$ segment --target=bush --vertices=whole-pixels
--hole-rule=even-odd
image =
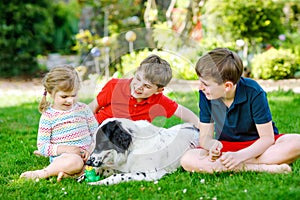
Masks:
[[[284,49],[280,49],[278,50],[273,48],[261,54],[255,55],[251,62],[251,73],[254,78],[271,79],[277,80],[284,79],[293,78],[295,74],[295,73],[300,65],[300,61],[299,56],[298,56],[294,54],[289,50]]]
[[[37,75],[40,70],[36,57],[40,54],[44,55],[50,52],[59,52],[70,53],[70,49],[73,44],[72,36],[78,31],[76,14],[78,9],[74,3],[59,3],[45,0],[33,1],[25,0],[21,1],[13,0],[3,0],[0,4],[0,59],[0,77],[8,77],[21,76],[25,75],[29,77]],[[76,2],[75,0],[71,2]]]
[[[0,17],[0,69],[2,77],[9,77],[23,75],[28,75],[30,76],[38,70],[38,65],[35,58],[37,54],[42,53],[46,45],[51,42],[50,38],[53,30],[53,24],[47,8],[50,3],[44,0],[33,3],[29,3],[32,1],[19,1],[14,0],[0,3],[0,8],[1,12]]]

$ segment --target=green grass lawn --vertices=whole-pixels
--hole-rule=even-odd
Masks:
[[[36,148],[36,140],[38,124],[40,115],[37,109],[38,104],[35,98],[23,96],[21,97],[6,95],[0,97],[0,123],[1,157],[0,164],[1,168],[0,179],[0,199],[88,199],[187,199],[252,199],[300,199],[300,160],[296,161],[292,166],[293,172],[289,174],[274,174],[250,172],[236,173],[227,172],[223,173],[207,174],[193,173],[186,172],[180,168],[174,173],[166,176],[157,182],[133,182],[110,186],[90,186],[85,183],[78,183],[73,179],[64,179],[57,184],[56,178],[52,178],[38,181],[19,179],[19,175],[25,171],[39,169],[48,165],[48,158],[38,157],[32,153]],[[291,92],[286,92],[281,91],[277,92],[268,93],[269,101],[274,120],[279,129],[283,133],[299,133],[300,127],[300,94],[295,94]],[[197,92],[191,93],[174,93],[168,94],[173,98],[180,103],[190,108],[196,113],[198,113],[197,101],[198,97]],[[154,121],[156,125],[168,127],[182,122],[176,118],[166,119],[161,118]],[[82,99],[80,100],[87,103],[91,99]]]

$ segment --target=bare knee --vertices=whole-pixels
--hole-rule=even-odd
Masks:
[[[196,149],[192,149],[188,151],[182,156],[182,157],[180,161],[181,166],[187,171],[194,172],[208,172],[212,171],[210,169],[206,167],[208,159],[207,158],[207,152],[206,150]]]
[[[191,159],[189,154],[187,151],[182,157],[180,161],[180,163],[184,170],[189,171],[190,171],[189,168],[190,170],[189,164]]]
[[[74,174],[81,172],[82,169],[84,165],[83,159],[79,156],[75,154],[65,154],[62,161],[63,162],[65,163],[62,171],[64,171],[66,173],[71,175]]]

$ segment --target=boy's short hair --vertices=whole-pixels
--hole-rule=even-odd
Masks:
[[[216,83],[221,84],[227,82],[225,81],[230,81],[236,84],[239,80],[243,73],[243,69],[244,69],[242,60],[241,59],[235,52],[233,52],[226,48],[217,48],[209,52],[200,58],[197,63],[195,68],[196,72],[199,77],[212,78]]]
[[[137,68],[137,72],[141,71],[144,72],[145,79],[156,85],[160,88],[164,87],[169,83],[172,78],[172,70],[170,64],[165,60],[156,55],[153,54],[144,59],[140,64],[141,65]]]

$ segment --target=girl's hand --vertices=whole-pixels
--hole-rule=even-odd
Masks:
[[[243,158],[243,156],[238,152],[225,152],[225,154],[224,152],[220,158],[221,163],[230,170],[233,170],[235,168],[244,161]]]
[[[216,160],[221,156],[221,150],[223,147],[222,143],[219,141],[215,140],[214,143],[209,150],[209,159],[214,162]]]
[[[84,162],[86,162],[90,155],[90,152],[86,150],[82,149],[81,150],[80,154],[81,152],[81,156]]]

